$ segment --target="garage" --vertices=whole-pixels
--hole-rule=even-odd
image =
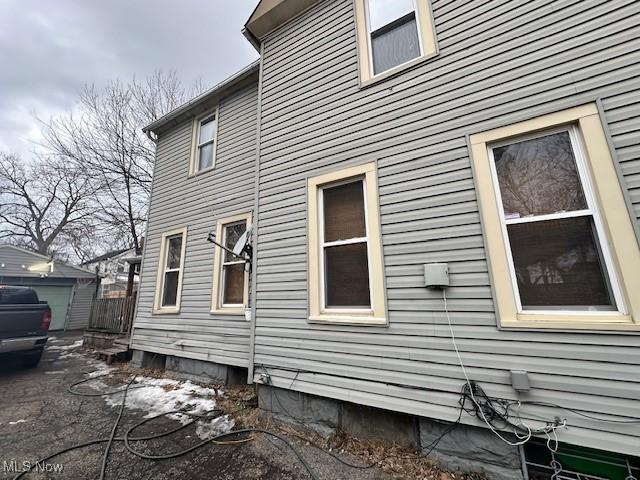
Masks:
[[[52,311],[52,321],[50,330],[55,331],[83,329],[88,326],[91,305],[95,291],[96,280],[95,273],[30,251],[26,249],[9,245],[0,245],[0,285],[28,286],[35,289],[41,301],[47,301]]]

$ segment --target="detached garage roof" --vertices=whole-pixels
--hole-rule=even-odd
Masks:
[[[62,278],[75,279],[84,278],[91,279],[95,278],[95,273],[57,260],[51,260],[51,258],[31,251],[27,249],[10,245],[0,245],[0,277],[19,277],[26,278],[31,277],[35,278],[42,277],[45,272],[47,278]],[[51,271],[46,265],[53,262],[53,270]]]

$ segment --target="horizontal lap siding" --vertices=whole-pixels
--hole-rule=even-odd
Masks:
[[[184,122],[161,136],[158,145],[147,240],[140,289],[140,296],[133,334],[133,348],[164,354],[180,356],[238,366],[248,366],[249,325],[243,316],[209,314],[211,307],[214,246],[206,240],[209,232],[215,231],[217,218],[253,211],[253,199],[256,143],[257,85],[232,94],[221,101],[219,109],[218,140],[215,170],[190,178],[188,176],[192,131],[192,121]],[[181,306],[181,312],[176,315],[152,315],[162,233],[185,226],[188,227]]]
[[[275,32],[265,43],[262,96],[257,312],[255,364],[267,366],[275,385],[399,411],[452,420],[457,418],[457,397],[464,379],[452,346],[441,294],[422,287],[424,262],[449,262],[452,287],[446,292],[459,347],[471,377],[483,383],[489,394],[518,398],[510,385],[510,369],[528,370],[533,388],[528,399],[550,402],[617,419],[634,416],[640,411],[640,339],[634,335],[497,330],[473,177],[465,136],[600,98],[635,216],[640,218],[640,15],[635,1],[568,0],[432,2],[440,50],[438,57],[396,77],[364,89],[359,88],[352,1],[326,0]],[[379,193],[390,326],[386,327],[328,326],[307,323],[306,177],[375,159],[378,163]],[[558,409],[523,407],[524,418],[565,416],[572,428],[560,433],[562,440],[602,448],[604,438],[609,448],[630,454],[640,439],[638,426],[596,422]]]

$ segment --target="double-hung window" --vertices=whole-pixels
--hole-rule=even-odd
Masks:
[[[243,314],[248,304],[248,283],[249,277],[248,264],[244,259],[236,257],[229,250],[233,250],[243,235],[251,225],[251,214],[242,214],[237,216],[220,219],[217,224],[216,237],[228,250],[215,247],[214,262],[214,272],[212,302],[212,312],[234,313]]]
[[[309,180],[309,292],[310,320],[331,322],[385,324],[386,320],[379,219],[378,213],[375,165],[369,164],[314,178]]]
[[[194,132],[190,173],[195,174],[199,172],[211,169],[215,166],[217,130],[217,111],[198,117],[194,121]]]
[[[403,68],[424,57],[436,55],[437,48],[431,11],[428,0],[356,0],[356,17],[361,66],[361,78],[364,83],[386,73],[392,73]]]
[[[475,135],[471,139],[476,177],[498,310],[502,324],[506,326],[577,326],[605,324],[610,327],[633,325],[640,305],[636,296],[628,294],[639,286],[640,255],[596,105],[587,105],[518,124]]]
[[[161,242],[159,267],[157,281],[154,311],[156,313],[177,313],[180,309],[182,282],[184,267],[184,261],[186,245],[186,228],[173,231],[163,234]]]

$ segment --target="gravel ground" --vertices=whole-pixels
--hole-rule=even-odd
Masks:
[[[25,369],[10,358],[0,358],[0,479],[12,479],[16,474],[14,468],[23,469],[23,462],[31,462],[72,445],[108,436],[117,417],[118,408],[109,407],[102,398],[80,397],[67,393],[67,386],[86,377],[85,372],[95,369],[96,363],[88,354],[82,354],[78,348],[64,349],[77,343],[80,337],[76,335],[54,335],[58,337],[50,344],[40,365],[34,369]],[[255,441],[239,445],[209,445],[178,459],[157,461],[140,459],[127,452],[121,442],[113,444],[106,476],[108,480],[123,479],[211,479],[230,480],[273,479],[294,480],[310,478],[293,453],[277,440],[258,436]],[[46,468],[63,470],[49,473],[29,473],[24,479],[94,479],[98,477],[105,445],[96,445],[72,451],[50,460]],[[387,480],[392,478],[378,470],[356,470],[344,466],[314,448],[291,439],[321,480]],[[166,453],[187,447],[199,441],[192,426],[180,432],[145,445],[154,454]],[[153,434],[178,426],[174,420],[162,419],[140,429],[136,434]],[[142,419],[147,412],[127,409],[122,420],[119,434]]]

